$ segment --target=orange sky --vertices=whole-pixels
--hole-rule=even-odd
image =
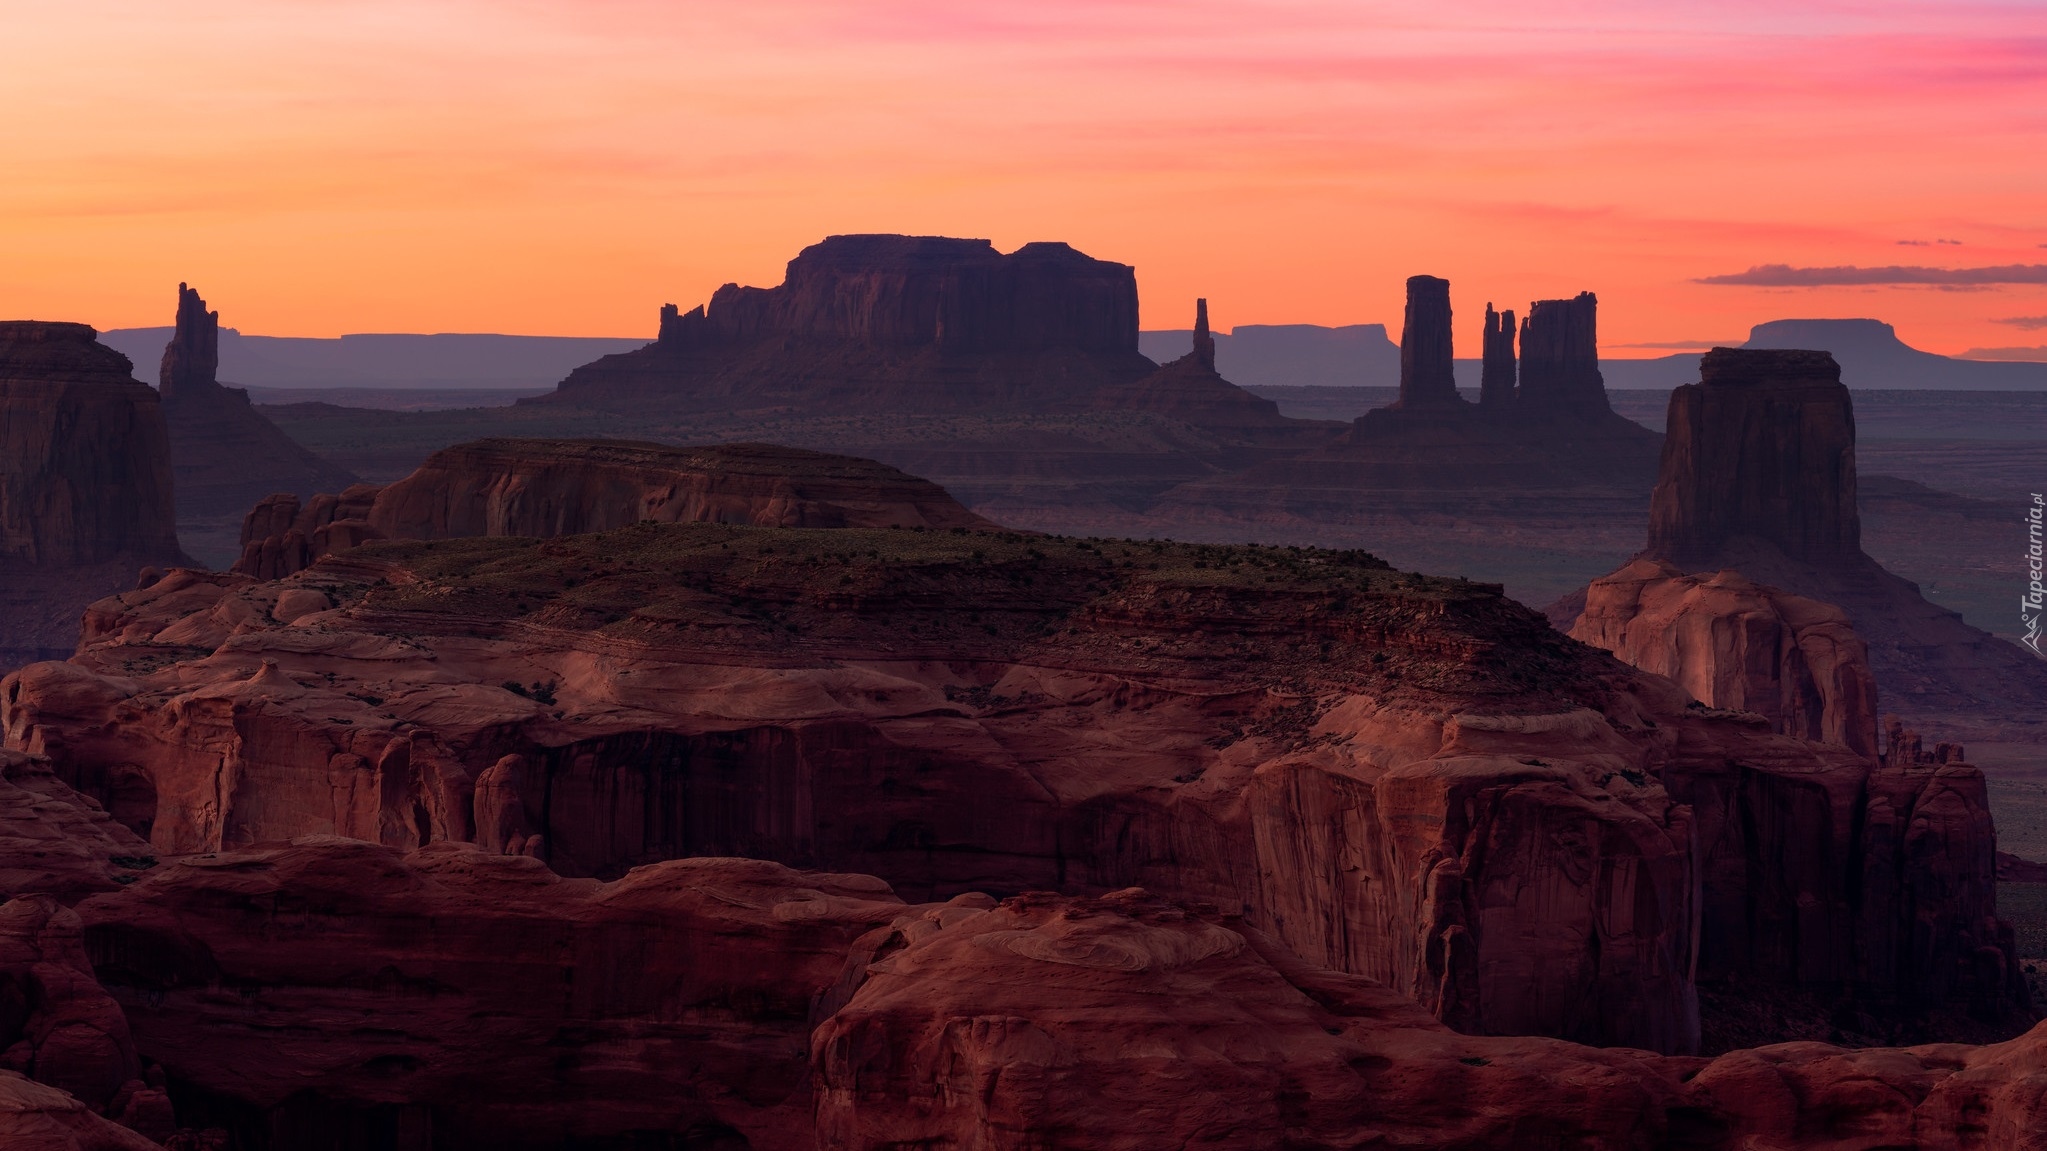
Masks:
[[[1194,295],[1209,296],[1217,324],[1398,322],[1402,279],[1420,271],[1451,278],[1464,351],[1473,355],[1482,306],[1597,290],[1608,351],[1646,342],[1740,338],[1753,322],[1787,316],[1880,316],[1928,350],[2047,344],[2047,282],[1772,287],[1696,283],[1753,267],[2007,269],[1975,278],[2047,281],[2047,5],[1931,2],[1617,3],[1122,0],[656,3],[651,0],[0,2],[0,316],[82,320],[103,328],[169,323],[177,281],[190,280],[243,332],[454,331],[651,336],[660,303],[696,304],[725,280],[772,285],[795,250],[831,232],[900,231],[988,237],[1004,248],[1050,238],[1138,267],[1146,327],[1185,326]]]

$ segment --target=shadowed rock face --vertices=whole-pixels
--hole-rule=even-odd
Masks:
[[[1597,298],[1589,291],[1568,300],[1545,300],[1533,302],[1520,334],[1519,399],[1525,407],[1590,411],[1610,411],[1597,356],[1596,321]]]
[[[0,717],[9,745],[42,755],[87,794],[106,794],[112,765],[134,765],[150,783],[149,837],[161,853],[207,851],[324,832],[409,848],[448,839],[539,858],[564,875],[608,876],[665,857],[728,853],[879,874],[918,900],[978,891],[1106,891],[1135,883],[1239,912],[1307,959],[1384,981],[1457,1028],[1688,1050],[1699,1041],[1692,972],[1851,997],[1884,1019],[1967,1008],[2009,1021],[2015,974],[1988,908],[1993,874],[1981,775],[1959,766],[1879,766],[1846,751],[1772,735],[1750,716],[1689,710],[1679,690],[1570,642],[1490,588],[1400,575],[1362,555],[1081,541],[993,532],[835,531],[647,523],[599,536],[372,544],[276,583],[186,572],[95,607],[79,662],[35,665],[0,683]]]
[[[1686,575],[1667,563],[1645,558],[1591,584],[1584,608],[1570,635],[1612,653],[1629,665],[1672,678],[1707,706],[1752,712],[1765,717],[1774,731],[1843,746],[1869,758],[1877,757],[1877,693],[1863,641],[1854,633],[1845,612],[1835,606],[1759,585],[1729,570],[1710,577]]]
[[[1399,408],[1461,405],[1454,378],[1453,343],[1449,281],[1430,276],[1413,276],[1407,282],[1407,300],[1401,344],[1401,374]]]
[[[132,378],[128,359],[95,342],[93,329],[76,323],[0,322],[0,667],[61,654],[75,647],[78,617],[85,605],[110,592],[133,586],[141,567],[188,562],[178,548],[173,517],[171,456],[164,417],[155,391]]]
[[[1744,536],[1766,542],[1794,560],[1823,564],[1846,562],[1860,556],[1860,526],[1855,489],[1855,430],[1851,399],[1832,356],[1824,352],[1721,349],[1710,351],[1701,362],[1701,382],[1673,390],[1661,471],[1652,499],[1648,555],[1693,568]]]
[[[554,395],[539,400],[621,408],[697,403],[725,408],[797,400],[825,407],[963,411],[1084,405],[1095,387],[1138,379],[1154,366],[1138,353],[1137,293],[1133,268],[1091,258],[1061,243],[1032,243],[1004,256],[985,240],[885,235],[832,236],[792,259],[783,283],[771,289],[725,285],[707,305],[686,313],[665,307],[659,340],[642,350],[604,358],[571,373]]]
[[[1511,403],[1516,398],[1517,368],[1515,347],[1516,323],[1514,311],[1496,312],[1489,302],[1486,310],[1483,346],[1481,389],[1481,403],[1488,406],[1497,406]]]
[[[356,482],[355,476],[306,450],[253,408],[245,391],[222,386],[217,380],[219,321],[194,289],[180,283],[176,327],[162,357],[159,392],[168,425],[180,520],[190,520],[240,512],[262,497],[282,491],[307,497],[321,490],[337,490]]]
[[[249,512],[242,532],[243,555],[233,570],[263,578],[282,578],[325,556],[373,539],[442,539],[488,536],[550,537],[616,529],[640,522],[708,522],[815,528],[986,528],[996,526],[968,511],[935,485],[873,461],[769,445],[737,444],[685,449],[629,441],[482,440],[439,451],[408,478],[380,489],[360,484],[338,495],[320,495],[302,506],[294,496],[270,496]]]
[[[1659,479],[1653,492],[1647,556],[1686,572],[1736,571],[1751,580],[1841,608],[1866,645],[1884,710],[1898,712],[1945,738],[1983,739],[2037,730],[2037,718],[2047,707],[2047,663],[1924,599],[1916,586],[1884,569],[1861,550],[1852,405],[1832,356],[1810,351],[1715,349],[1702,359],[1701,381],[1673,391]]]

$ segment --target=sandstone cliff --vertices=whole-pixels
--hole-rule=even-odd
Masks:
[[[640,522],[708,522],[815,528],[985,528],[995,526],[968,511],[935,485],[872,461],[769,445],[743,444],[688,448],[609,440],[483,440],[441,450],[406,479],[381,488],[360,485],[301,504],[282,493],[259,502],[245,518],[236,572],[275,579],[302,569],[317,558],[374,539],[443,539],[480,536],[550,537],[615,529]]]
[[[1702,361],[1700,382],[1673,391],[1660,475],[1652,499],[1647,556],[1688,572],[1735,571],[1762,584],[1840,607],[1869,648],[1869,662],[1886,709],[1903,713],[1943,736],[2032,738],[2047,703],[2047,663],[1922,598],[1917,587],[1884,569],[1861,550],[1851,397],[1831,356],[1823,352],[1714,349]]]
[[[1592,583],[1571,637],[1611,652],[1625,663],[1673,679],[1704,705],[1761,714],[1775,731],[1842,746],[1872,759],[1878,755],[1876,685],[1868,666],[1867,649],[1840,608],[1755,583],[1730,570],[1713,575],[1687,575],[1668,563],[1644,558]]]
[[[1037,889],[1104,891],[1133,884],[1236,911],[1308,960],[1384,981],[1457,1028],[1684,1050],[1700,1042],[1694,973],[1802,995],[1843,994],[1897,1035],[1967,1011],[2007,1024],[2024,1015],[2008,938],[1991,913],[1991,838],[1980,773],[1957,765],[1877,765],[1846,751],[1769,734],[1753,716],[1688,709],[1678,690],[1575,645],[1488,587],[1397,574],[1363,555],[1028,537],[1009,533],[642,524],[597,536],[372,544],[276,583],[188,572],[95,606],[77,663],[36,665],[0,683],[7,746],[45,755],[70,784],[109,796],[113,764],[137,768],[120,808],[162,854],[212,851],[307,834],[344,834],[407,849],[452,839],[543,859],[560,874],[607,877],[664,857],[729,853],[881,875],[913,899]]]
[[[306,496],[325,490],[338,490],[356,482],[355,476],[306,450],[251,406],[246,392],[217,383],[219,314],[208,310],[197,292],[180,283],[175,331],[162,356],[159,391],[169,431],[178,518],[183,522],[240,513],[265,495],[281,491]]]
[[[156,393],[131,377],[129,360],[95,342],[93,329],[77,323],[0,322],[0,667],[64,654],[76,644],[78,614],[96,598],[132,586],[141,567],[185,562],[176,540],[167,431]]]

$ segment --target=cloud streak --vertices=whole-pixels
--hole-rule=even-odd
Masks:
[[[1992,322],[2016,327],[2026,330],[2040,330],[2047,329],[2047,316],[2018,316],[1997,319]]]
[[[2047,264],[2020,264],[1971,268],[1946,269],[1920,266],[1868,266],[1799,267],[1782,264],[1756,265],[1743,272],[1698,278],[1700,284],[1777,287],[1822,287],[1878,285],[1928,285],[1948,287],[1976,287],[2019,284],[2034,285],[2047,284]]]

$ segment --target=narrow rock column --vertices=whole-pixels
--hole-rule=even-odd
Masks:
[[[1400,407],[1437,407],[1461,403],[1453,373],[1453,342],[1448,280],[1422,275],[1407,279],[1407,300],[1401,347]]]
[[[1197,313],[1193,335],[1193,352],[1201,366],[1212,372],[1215,368],[1215,342],[1210,332],[1206,298],[1198,298],[1197,303]]]
[[[1481,404],[1489,406],[1506,405],[1514,399],[1517,380],[1517,369],[1515,345],[1516,320],[1514,311],[1497,312],[1487,303],[1483,343],[1483,370],[1481,386]]]
[[[204,301],[196,291],[180,283],[174,335],[166,346],[160,366],[160,397],[167,404],[217,384],[218,352],[218,311],[207,311]]]

